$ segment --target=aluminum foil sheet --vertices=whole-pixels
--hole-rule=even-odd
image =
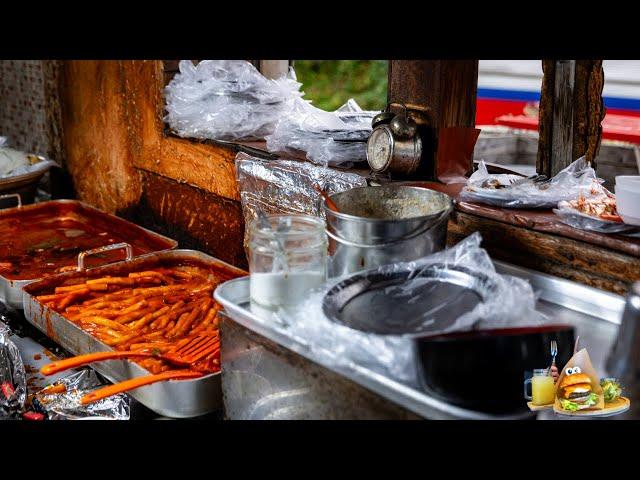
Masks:
[[[269,214],[304,214],[324,217],[318,192],[314,189],[314,185],[318,185],[330,194],[344,191],[353,188],[367,185],[366,178],[357,174],[319,166],[306,162],[286,160],[266,161],[241,152],[236,157],[236,171],[244,219],[247,226],[257,217],[257,207]],[[245,228],[244,244],[246,249],[248,244],[248,228]]]
[[[9,338],[11,333],[8,327],[1,320],[0,323],[0,420],[19,419],[25,404],[27,392],[26,371],[18,348]],[[0,320],[4,317],[0,314]]]
[[[66,387],[65,392],[46,394],[48,387],[35,394],[32,404],[34,410],[45,415],[48,420],[83,420],[87,419],[104,420],[128,420],[130,416],[129,398],[125,393],[117,394],[85,406],[80,404],[81,397],[87,393],[106,384],[104,383],[92,369],[83,369],[64,378],[54,384],[54,386],[62,384]]]

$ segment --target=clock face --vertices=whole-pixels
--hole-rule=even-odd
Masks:
[[[393,148],[393,140],[391,132],[387,125],[383,125],[375,128],[372,132],[367,143],[367,160],[372,170],[376,172],[383,172],[388,166],[391,159]]]

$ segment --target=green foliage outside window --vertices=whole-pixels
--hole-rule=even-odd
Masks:
[[[295,60],[294,66],[298,80],[303,84],[302,90],[306,93],[304,98],[311,101],[314,106],[329,111],[335,110],[345,103],[349,98],[354,98],[359,105],[365,110],[381,110],[385,108],[387,99],[387,84],[388,60]]]

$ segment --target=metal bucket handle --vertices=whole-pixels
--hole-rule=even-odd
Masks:
[[[21,195],[18,193],[8,193],[10,194],[6,194],[0,195],[0,200],[6,199],[9,198],[16,198],[17,202],[17,208],[21,208],[22,206],[22,202]],[[2,209],[7,208],[16,208],[14,207],[5,207]]]
[[[425,225],[419,227],[409,234],[392,241],[376,244],[362,244],[346,240],[325,229],[325,233],[334,240],[344,245],[359,248],[382,248],[392,246],[408,240],[410,240],[424,233],[440,222],[450,214],[453,209],[453,205],[451,205],[440,213],[435,221],[431,222],[426,222]]]
[[[114,250],[121,249],[125,249],[126,255],[126,261],[129,261],[133,259],[133,251],[131,245],[127,243],[123,242],[101,247],[81,252],[78,256],[78,260],[77,271],[84,271],[85,269],[84,263],[86,257],[92,255]]]

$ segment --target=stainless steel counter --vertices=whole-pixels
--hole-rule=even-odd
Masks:
[[[215,294],[218,301],[223,304],[228,317],[221,323],[223,372],[223,396],[227,417],[234,419],[280,418],[285,419],[314,418],[417,418],[440,419],[510,419],[531,418],[536,415],[528,412],[516,416],[493,415],[460,408],[441,401],[412,386],[380,374],[365,366],[351,362],[342,364],[327,362],[324,357],[317,355],[305,339],[293,338],[284,327],[265,314],[258,316],[249,309],[249,278],[232,280],[219,287]],[[528,279],[539,294],[538,308],[558,322],[573,324],[580,339],[580,345],[588,347],[595,368],[603,374],[606,355],[615,336],[624,306],[624,299],[619,296],[572,282],[500,262],[495,262],[498,271]]]

